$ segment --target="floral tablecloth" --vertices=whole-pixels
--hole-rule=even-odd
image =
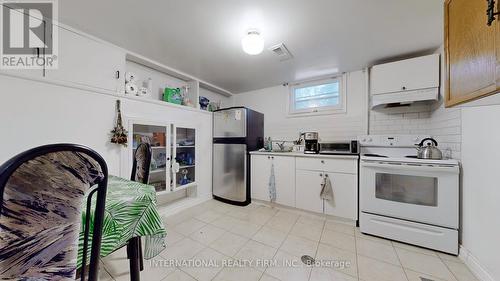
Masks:
[[[102,237],[100,256],[104,257],[116,250],[124,246],[130,238],[139,236],[144,237],[145,243],[143,247],[144,255],[145,260],[153,258],[166,248],[165,241],[166,231],[156,207],[156,193],[153,186],[143,184],[109,175],[108,182],[104,220],[103,224]],[[80,233],[78,257],[78,268],[81,267],[83,251],[83,229]],[[92,226],[89,241],[87,263],[90,259],[90,252],[92,236]],[[93,197],[91,214],[94,215],[95,200],[95,196]],[[85,220],[85,213],[86,207],[84,205],[82,215],[82,224]],[[93,225],[93,218],[91,218],[91,225]]]

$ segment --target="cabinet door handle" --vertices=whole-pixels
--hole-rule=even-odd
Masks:
[[[115,74],[115,78],[118,79],[120,78],[120,71],[116,71]]]
[[[499,12],[495,12],[495,0],[486,0],[488,1],[487,10],[486,12],[488,17],[487,24],[489,26],[491,26],[494,20],[495,21],[496,19],[495,15],[496,16],[500,14]]]
[[[406,90],[406,87],[404,86],[403,85],[402,90]]]
[[[321,160],[321,163],[324,164],[326,162],[323,160]]]

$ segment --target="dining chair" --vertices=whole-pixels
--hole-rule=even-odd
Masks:
[[[92,196],[97,193],[93,223],[88,280],[98,281],[99,258],[108,174],[106,162],[98,153],[84,146],[72,144],[53,144],[30,149],[10,159],[0,167],[0,280],[75,280],[80,230],[84,232],[81,281],[86,279],[85,265],[87,261],[91,222],[90,218],[91,200]],[[87,205],[84,224],[82,229],[82,209],[86,199]]]
[[[147,143],[142,143],[137,146],[134,155],[131,176],[131,181],[139,182],[144,184],[148,184],[149,180],[150,168],[151,163],[152,153],[151,145]],[[138,274],[137,269],[138,267],[140,272],[144,269],[142,249],[142,243],[140,237],[134,237],[127,245],[127,254],[130,260],[130,264],[131,276],[135,275],[136,277]],[[137,260],[132,257],[136,255],[139,255]],[[135,264],[138,260],[140,264]]]
[[[150,167],[151,163],[152,153],[151,145],[147,143],[142,143],[138,145],[136,150],[134,154],[132,169],[131,176],[131,180],[137,182],[144,183],[142,184],[147,184],[149,180]]]

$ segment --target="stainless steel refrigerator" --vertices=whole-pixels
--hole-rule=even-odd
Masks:
[[[213,195],[214,199],[231,204],[244,206],[250,204],[250,161],[249,152],[263,148],[264,126],[264,115],[260,113],[244,107],[232,107],[218,110],[213,113]]]

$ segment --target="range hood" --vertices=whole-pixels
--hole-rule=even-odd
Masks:
[[[371,97],[371,109],[388,107],[405,106],[410,105],[417,102],[434,102],[438,100],[439,96],[439,88],[432,88],[422,89],[410,91],[405,91],[389,93],[373,95]]]
[[[410,105],[414,103],[431,102],[437,101],[439,96],[440,80],[440,54],[433,54],[426,56],[418,57],[389,63],[376,65],[371,68],[370,73],[370,86],[371,108],[377,108],[401,106]]]

